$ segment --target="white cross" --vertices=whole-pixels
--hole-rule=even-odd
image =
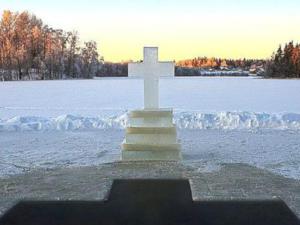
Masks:
[[[167,62],[158,62],[158,47],[144,47],[144,58],[143,62],[139,63],[128,63],[128,77],[140,77],[144,78],[144,109],[159,109],[159,77],[168,76],[173,78],[175,69],[174,62],[169,61]]]

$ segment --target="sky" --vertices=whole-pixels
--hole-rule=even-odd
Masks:
[[[268,58],[280,45],[292,40],[300,43],[300,0],[294,0],[176,0],[54,0],[0,0],[0,15],[3,10],[22,11],[26,10],[35,14],[50,26],[68,31],[77,30],[80,35],[81,42],[95,40],[98,44],[99,51],[106,61],[116,62],[142,59],[142,46],[158,46],[161,60],[178,60],[191,58],[199,56],[235,58]]]

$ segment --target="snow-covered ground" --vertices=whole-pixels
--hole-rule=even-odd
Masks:
[[[130,109],[141,108],[143,105],[143,80],[124,78],[104,78],[95,80],[39,81],[9,82],[0,82],[0,118],[5,119],[17,116],[29,116],[56,117],[67,114],[96,117],[103,114],[110,115],[113,113]],[[278,113],[289,112],[300,113],[300,100],[299,96],[300,88],[300,80],[270,80],[256,78],[246,77],[233,78],[229,77],[188,77],[190,78],[161,79],[160,84],[160,94],[161,106],[166,107],[172,107],[178,110],[191,112],[192,111],[209,112],[253,112]]]
[[[175,111],[175,122],[180,130],[179,135],[183,143],[183,162],[195,166],[202,170],[208,170],[217,169],[222,163],[241,162],[268,169],[274,172],[300,180],[300,80],[269,80],[247,77],[193,77],[188,78],[162,79],[160,83],[161,106],[166,107],[173,107]],[[38,167],[75,166],[95,165],[101,163],[110,162],[119,159],[120,148],[119,144],[123,137],[123,129],[127,122],[127,110],[141,108],[143,103],[143,80],[124,78],[105,78],[96,80],[4,82],[0,83],[0,176],[22,172]]]

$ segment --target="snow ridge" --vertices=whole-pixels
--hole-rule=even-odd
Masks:
[[[227,130],[244,129],[248,130],[257,129],[268,129],[291,130],[300,130],[300,114],[294,113],[281,113],[273,114],[249,112],[222,112],[212,113],[190,112],[181,112],[174,112],[174,121],[179,129],[216,129]],[[42,131],[55,130],[59,131],[99,129],[124,129],[128,121],[127,113],[119,113],[119,114],[107,117],[87,117],[71,115],[62,115],[55,118],[50,118],[27,116],[19,116],[4,120],[5,119],[0,119],[0,132],[15,131]]]

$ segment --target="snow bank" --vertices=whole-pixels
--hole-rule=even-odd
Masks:
[[[181,129],[226,129],[230,130],[239,129],[278,129],[282,130],[286,129],[299,130],[300,128],[300,114],[291,113],[277,114],[258,113],[250,112],[229,112],[207,113],[207,114],[195,112],[182,112],[175,114],[175,122],[177,126]]]
[[[227,130],[244,129],[248,130],[255,129],[268,129],[291,130],[300,130],[300,114],[292,113],[273,114],[246,112],[225,112],[211,113],[189,112],[175,112],[174,117],[174,121],[179,129],[216,129]],[[117,115],[105,117],[86,117],[71,115],[64,115],[54,118],[32,117],[15,117],[6,120],[0,118],[0,132],[11,131],[27,131],[64,130],[62,131],[71,130],[105,129],[124,129],[128,121],[127,113],[121,113]]]

